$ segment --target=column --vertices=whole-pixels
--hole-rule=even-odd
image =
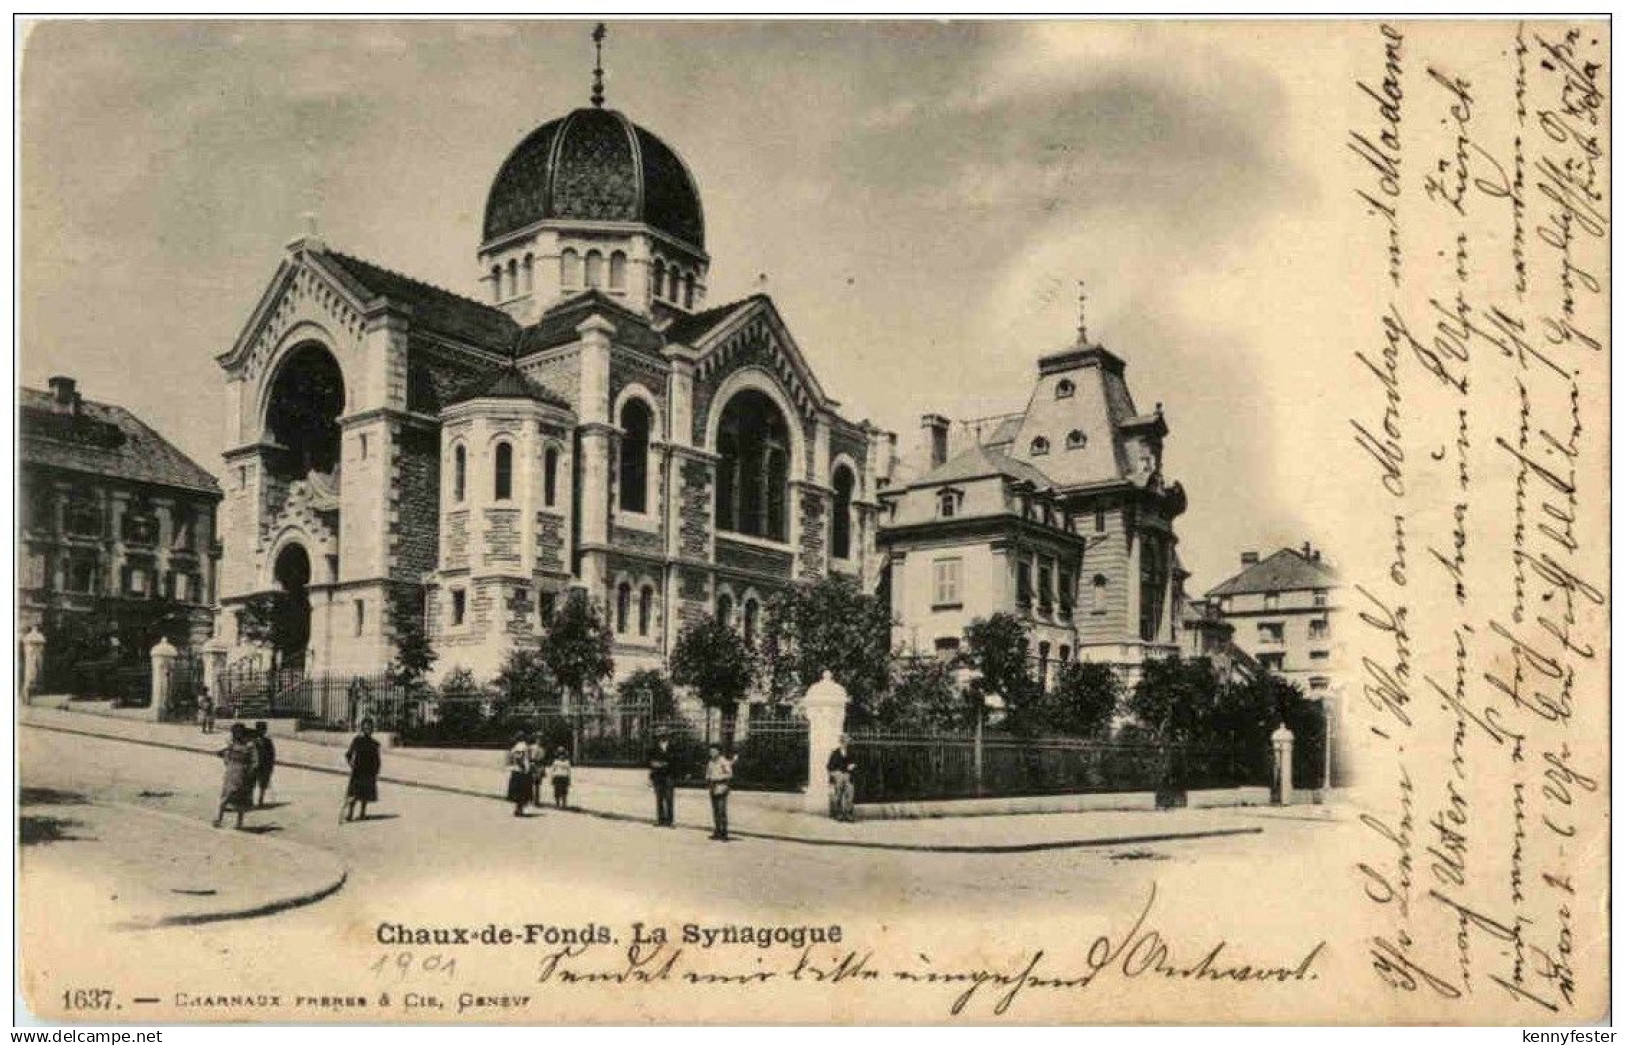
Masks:
[[[828,813],[830,789],[825,760],[838,743],[844,727],[848,697],[847,691],[833,679],[830,671],[825,670],[820,680],[809,687],[803,700],[803,708],[808,724],[808,780],[804,798],[804,807],[809,813]]]
[[[1274,754],[1274,770],[1273,805],[1291,805],[1293,801],[1293,768],[1292,759],[1294,740],[1294,734],[1283,723],[1270,735]]]
[[[608,543],[610,480],[610,458],[615,431],[609,417],[610,338],[615,329],[612,323],[595,314],[576,327],[582,339],[579,398],[581,442],[581,525],[580,544],[584,552],[581,567],[581,578],[590,598],[605,598],[607,581],[604,551]]]
[[[25,704],[30,703],[33,695],[39,690],[47,641],[37,626],[31,628],[22,638],[24,662],[24,675],[21,695]]]
[[[174,664],[178,656],[178,651],[165,639],[160,639],[150,652],[151,669],[151,698],[147,717],[152,721],[162,721],[169,704],[173,690],[172,679]]]

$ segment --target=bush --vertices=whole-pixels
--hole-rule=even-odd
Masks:
[[[624,706],[647,707],[654,718],[668,718],[675,714],[675,698],[672,684],[662,673],[654,669],[641,669],[627,677],[621,684],[618,691],[619,703]]]

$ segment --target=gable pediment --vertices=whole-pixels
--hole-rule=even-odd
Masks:
[[[693,346],[696,351],[696,379],[714,385],[729,373],[748,365],[757,366],[773,374],[804,417],[812,417],[820,413],[834,414],[839,404],[828,397],[770,300],[762,298],[755,300],[710,331]]]
[[[320,330],[335,348],[359,344],[364,331],[366,303],[345,282],[302,250],[283,260],[231,349],[215,358],[226,372],[252,380],[258,377],[288,333],[298,327],[308,326],[313,334]]]

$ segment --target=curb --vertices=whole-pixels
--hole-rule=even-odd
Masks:
[[[167,915],[156,918],[116,923],[113,927],[120,930],[143,930],[255,918],[316,903],[340,890],[348,880],[348,868],[340,859],[328,851],[298,843],[251,834],[248,839],[253,844],[275,849],[308,861],[312,852],[318,853],[334,864],[338,875],[317,886],[289,895],[232,908]],[[197,821],[177,814],[122,802],[99,802],[95,804],[124,813],[129,812],[174,823],[213,836],[216,829],[205,827]]]
[[[888,842],[817,837],[733,830],[732,837],[785,842],[819,847],[843,847],[886,851],[960,854],[1017,854],[1080,848],[1097,848],[1264,833],[1261,826],[1165,832],[1144,835],[1053,840],[1023,843],[971,845]],[[189,746],[158,740],[118,736],[112,734],[18,720],[19,726],[179,751],[199,755],[209,754]],[[497,793],[381,775],[380,782],[497,802],[507,801]],[[548,809],[610,821],[655,826],[654,819],[626,813],[571,807],[564,810]],[[348,775],[346,770],[279,758],[276,765],[339,776]],[[704,825],[677,825],[678,830],[708,832]]]

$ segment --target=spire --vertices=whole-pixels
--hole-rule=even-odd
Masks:
[[[1087,347],[1088,343],[1085,304],[1087,299],[1083,283],[1080,279],[1077,284],[1078,288],[1078,346]]]
[[[601,109],[605,99],[603,70],[602,65],[602,43],[607,33],[606,25],[600,21],[596,26],[591,35],[595,45],[596,58],[595,63],[593,88],[591,98],[593,106]]]

